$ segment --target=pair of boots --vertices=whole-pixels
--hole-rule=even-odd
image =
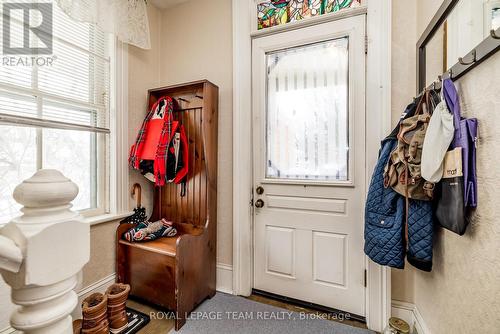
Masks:
[[[128,322],[127,316],[125,308],[130,290],[129,284],[121,284],[117,283],[109,287],[104,295],[100,293],[95,293],[84,299],[82,303],[82,309],[83,319],[73,321],[73,330],[74,334],[107,334],[111,333],[116,334],[121,332],[127,328]]]

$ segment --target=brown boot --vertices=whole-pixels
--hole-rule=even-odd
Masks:
[[[73,321],[73,334],[81,334],[82,324],[82,319],[78,319]]]
[[[107,297],[104,295],[99,293],[95,293],[84,299],[82,303],[82,308],[83,320],[75,320],[73,323],[73,330],[74,334],[109,334],[109,323],[107,317]]]
[[[128,322],[127,316],[125,308],[128,297],[130,290],[130,286],[127,284],[116,283],[111,286],[107,289],[106,293],[108,300],[108,306],[107,310],[111,333],[116,334],[122,331],[127,328]]]

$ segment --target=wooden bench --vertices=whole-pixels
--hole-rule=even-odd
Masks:
[[[178,231],[178,236],[170,238],[162,238],[154,241],[141,243],[131,243],[122,239],[122,234],[135,225],[125,223],[117,227],[116,242],[116,266],[118,282],[131,284],[131,295],[174,312],[176,317],[175,329],[179,330],[184,324],[189,313],[204,300],[215,295],[216,279],[216,235],[217,205],[217,152],[218,104],[218,87],[206,80],[185,84],[149,90],[149,105],[151,106],[162,96],[171,96],[175,101],[174,119],[181,120],[185,128],[189,143],[189,168],[185,196],[181,197],[181,185],[168,184],[160,188],[155,186],[154,199],[154,208],[150,221],[154,221],[164,218],[173,222]]]

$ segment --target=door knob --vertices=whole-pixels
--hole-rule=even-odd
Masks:
[[[262,195],[264,192],[264,188],[262,186],[258,186],[256,189],[256,193],[259,195]]]
[[[264,205],[264,201],[262,199],[258,199],[255,203],[255,207],[258,208],[262,208]]]

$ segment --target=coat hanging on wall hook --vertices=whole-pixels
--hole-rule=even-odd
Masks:
[[[472,57],[473,57],[471,61],[469,62],[465,62],[463,58],[461,57],[458,58],[458,62],[462,65],[470,65],[476,62],[477,60],[477,53],[475,48],[472,52]]]

